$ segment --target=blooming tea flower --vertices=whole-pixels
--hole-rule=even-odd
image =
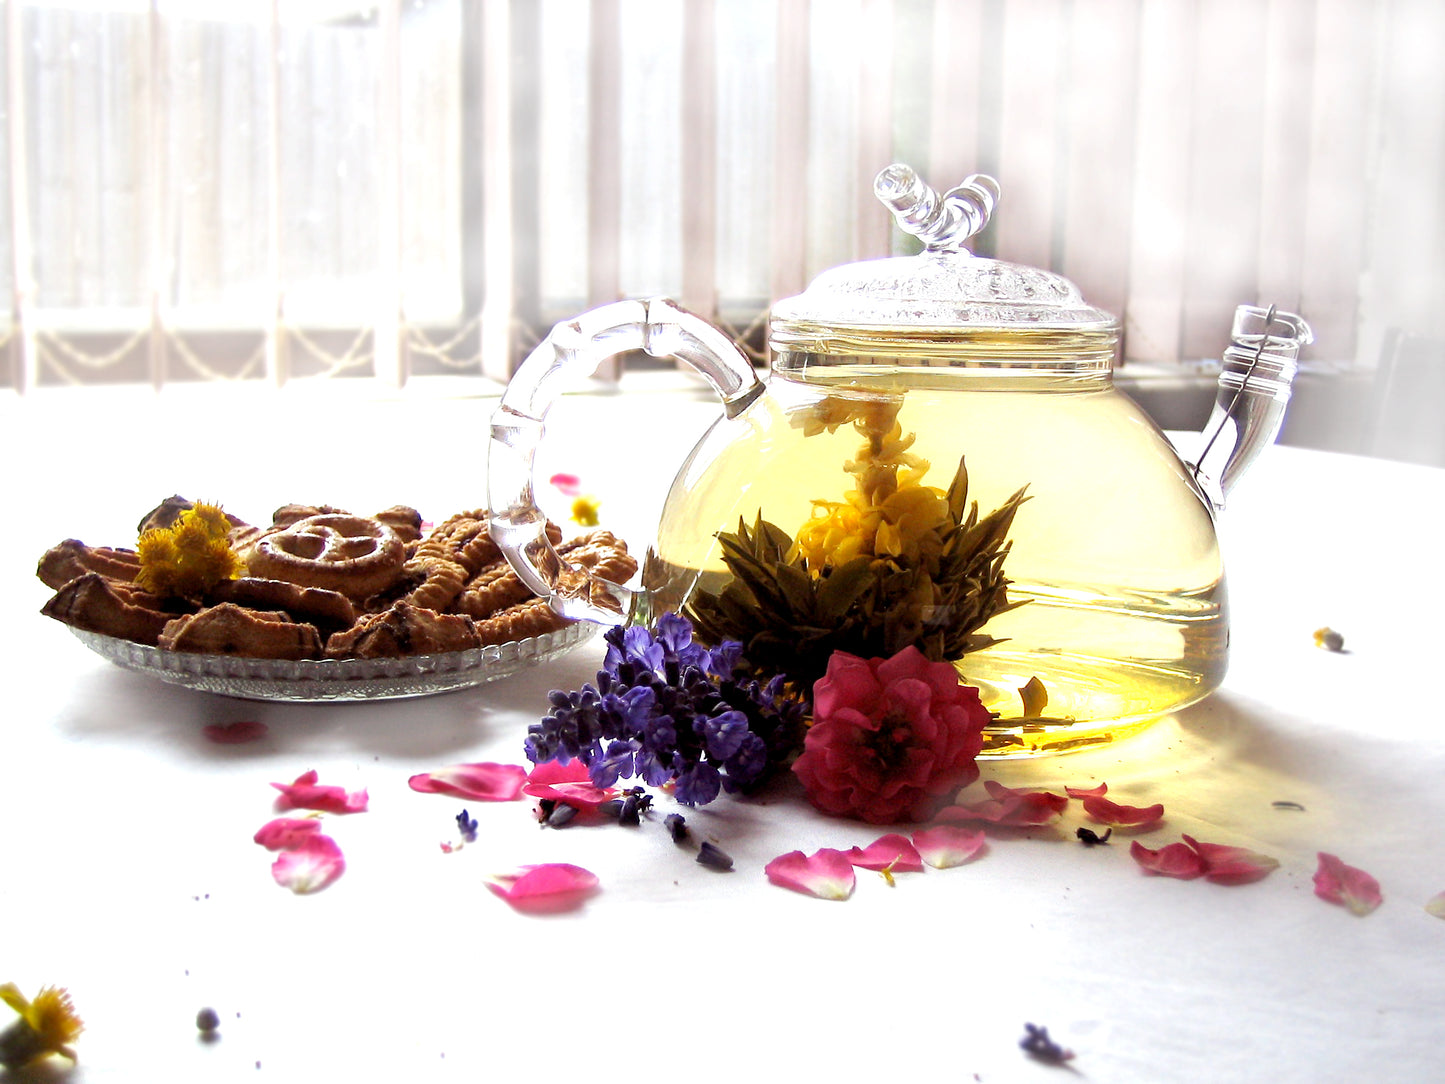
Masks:
[[[805,736],[804,751],[792,767],[814,805],[825,812],[879,824],[930,818],[947,795],[977,778],[976,758],[983,746],[983,729],[990,719],[976,688],[962,684],[951,664],[929,661],[917,648],[910,645],[890,658],[866,660],[840,651],[832,655],[825,676],[814,685],[814,722]]]
[[[920,482],[931,464],[910,451],[916,434],[905,434],[896,418],[902,398],[851,401],[842,399],[822,404],[832,409],[817,421],[805,421],[805,432],[834,428],[848,420],[865,439],[855,459],[845,464],[845,470],[854,476],[854,485],[842,501],[815,500],[812,517],[798,530],[795,545],[815,577],[825,568],[841,566],[859,555],[901,561],[911,566],[923,559],[936,558],[940,542],[939,529],[949,521],[950,512],[946,492]]]

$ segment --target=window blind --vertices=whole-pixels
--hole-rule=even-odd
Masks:
[[[1237,303],[1270,303],[1305,314],[1318,333],[1312,355],[1345,364],[1372,364],[1388,332],[1441,336],[1445,287],[1445,65],[1445,7],[1428,0],[524,0],[75,0],[69,3],[5,0],[3,200],[0,204],[1,331],[9,386],[116,380],[289,380],[367,375],[397,386],[420,374],[480,374],[501,380],[553,322],[619,297],[665,294],[725,326],[762,361],[768,301],[799,291],[824,267],[905,249],[870,188],[883,165],[905,160],[941,189],[979,171],[999,178],[1003,198],[977,252],[1060,271],[1124,321],[1124,362],[1179,363],[1218,356]]]

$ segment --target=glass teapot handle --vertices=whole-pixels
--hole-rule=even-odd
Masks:
[[[548,411],[569,385],[590,376],[602,361],[622,352],[642,350],[652,357],[681,359],[701,374],[721,397],[727,418],[735,417],[762,393],[763,385],[747,356],[720,330],[666,298],[613,302],[556,325],[513,374],[492,417],[488,464],[489,529],[492,538],[523,582],[565,617],[615,624],[626,622],[632,608],[632,590],[595,577],[586,569],[565,562],[546,535],[546,519],[534,500],[534,461]]]

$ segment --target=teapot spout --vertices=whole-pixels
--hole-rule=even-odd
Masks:
[[[1203,432],[1202,449],[1191,472],[1216,511],[1222,509],[1227,494],[1260,452],[1274,442],[1282,425],[1296,371],[1299,350],[1313,341],[1313,332],[1301,317],[1269,308],[1241,304],[1235,312],[1230,346],[1224,351],[1214,407]]]

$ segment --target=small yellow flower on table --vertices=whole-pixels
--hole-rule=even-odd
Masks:
[[[52,986],[43,987],[33,1000],[25,998],[15,983],[0,984],[0,998],[21,1017],[0,1033],[0,1065],[9,1070],[17,1069],[47,1055],[58,1054],[75,1062],[76,1056],[71,1046],[83,1030],[83,1023],[75,1011],[68,993],[64,988]]]

